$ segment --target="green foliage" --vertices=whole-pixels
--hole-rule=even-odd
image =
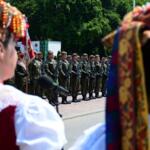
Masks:
[[[28,17],[29,22],[31,26],[30,29],[31,38],[34,40],[49,39],[62,41],[62,49],[68,51],[69,53],[76,52],[80,54],[84,52],[96,54],[97,53],[104,55],[104,49],[101,43],[101,38],[105,36],[108,33],[117,28],[121,20],[125,14],[131,10],[133,6],[132,4],[132,0],[8,0],[12,3],[21,9]],[[136,0],[136,4],[143,4],[149,0]]]

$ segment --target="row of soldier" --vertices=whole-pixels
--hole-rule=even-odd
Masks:
[[[56,60],[55,58],[52,51],[49,51],[47,56],[47,60],[43,62],[43,58],[42,53],[36,53],[36,57],[27,65],[26,66],[24,60],[24,56],[19,50],[18,55],[18,61],[14,80],[15,82],[15,86],[23,91],[27,91],[27,92],[35,95],[44,96],[48,99],[51,104],[56,105],[58,102],[58,93],[57,93],[52,89],[43,89],[39,86],[38,81],[39,77],[43,75],[46,75],[53,80],[53,81],[66,89],[68,89],[72,97],[72,102],[78,102],[80,101],[77,97],[80,91],[82,96],[82,100],[88,100],[102,96],[104,96],[106,91],[105,90],[105,85],[109,68],[110,57],[102,57],[100,61],[100,55],[92,55],[88,56],[85,52],[81,57],[75,53],[71,56],[72,55],[67,55],[67,52],[63,51]],[[61,95],[62,99],[62,103],[64,104],[68,104],[71,102],[67,101],[67,96]],[[99,95],[100,92],[102,92],[102,95]]]

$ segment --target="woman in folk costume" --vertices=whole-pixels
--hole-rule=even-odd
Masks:
[[[62,121],[52,106],[47,103],[40,98],[36,96],[32,96],[24,93],[11,86],[2,84],[4,81],[12,77],[13,77],[15,71],[17,60],[17,53],[15,49],[16,41],[17,39],[24,38],[27,27],[24,15],[16,8],[5,2],[0,0],[0,57],[0,149],[3,150],[57,150],[61,149],[64,145],[66,141],[64,130],[64,126]]]
[[[149,66],[150,54],[150,3],[142,7],[137,7],[131,12],[126,15],[123,20],[118,30],[110,34],[103,39],[104,44],[108,46],[113,46],[111,63],[109,76],[108,77],[107,88],[106,111],[106,124],[98,125],[86,131],[84,137],[73,146],[70,150],[131,150],[150,150],[149,138],[150,120],[150,70]]]

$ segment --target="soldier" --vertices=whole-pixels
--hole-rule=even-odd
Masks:
[[[23,59],[24,58],[24,54],[20,51],[18,51],[17,55],[18,53],[18,59],[16,68],[15,73],[15,84],[17,88],[24,92],[26,92],[25,83],[26,85],[26,78],[28,74],[27,71],[25,63]]]
[[[47,60],[45,64],[45,72],[49,78],[50,78],[55,82],[57,83],[58,81],[58,68],[56,60],[54,60],[54,55],[52,51],[49,51],[48,54]],[[49,100],[49,102],[53,105],[57,105],[58,103],[58,95],[53,89],[49,89],[46,91],[46,95]]]
[[[67,60],[69,64],[69,75],[71,73],[71,69],[72,57],[71,55],[67,55]],[[70,75],[67,83],[67,85],[68,89],[71,94],[71,82]]]
[[[90,71],[89,80],[89,99],[93,99],[94,98],[93,94],[95,86],[95,64],[94,55],[90,55],[89,66]]]
[[[41,52],[39,53],[38,54],[38,59],[41,63],[41,75],[45,75],[46,74],[45,71],[45,65],[46,61],[44,60],[43,53]]]
[[[77,60],[77,55],[75,52],[72,56],[71,71],[71,81],[70,79],[71,83],[70,81],[71,85],[71,89],[72,101],[74,102],[78,102],[81,100],[77,100],[77,98],[79,87],[79,70],[80,72],[79,67],[79,62]]]
[[[106,57],[102,57],[102,96],[105,96],[106,92],[105,94],[106,90],[106,83],[108,72],[108,67],[107,58]]]
[[[31,61],[28,67],[30,80],[30,93],[35,95],[42,96],[41,89],[39,85],[38,84],[38,80],[41,75],[41,61],[40,61],[38,56],[40,52],[36,52],[35,54],[35,58]]]
[[[82,61],[80,65],[81,69],[81,93],[83,98],[81,99],[85,100],[89,100],[87,98],[88,89],[89,75],[88,59],[88,55],[85,53],[84,52],[82,59]]]
[[[101,82],[102,76],[102,67],[100,62],[100,58],[99,55],[96,55],[95,58],[95,73],[96,77],[95,81],[96,79],[95,84],[95,97],[97,98],[101,97],[99,95]]]
[[[79,81],[78,86],[78,92],[81,91],[81,83],[80,85],[81,81],[81,61],[82,61],[80,56],[78,55],[77,54],[77,59],[79,72],[78,83]]]
[[[70,74],[69,62],[67,60],[67,52],[63,51],[62,50],[61,56],[61,60],[59,66],[59,84],[66,89],[68,89],[68,87],[67,87]],[[67,97],[62,95],[61,94],[62,100],[62,104],[69,104],[71,103],[67,101]]]

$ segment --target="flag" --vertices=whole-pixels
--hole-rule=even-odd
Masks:
[[[32,44],[29,34],[28,30],[26,30],[26,34],[24,38],[22,40],[22,44],[24,45],[25,49],[25,53],[28,60],[30,60],[34,58],[35,56],[34,50]]]

